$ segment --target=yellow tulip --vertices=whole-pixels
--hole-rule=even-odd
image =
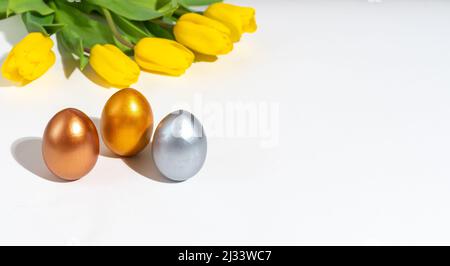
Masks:
[[[2,67],[2,74],[6,79],[23,84],[25,84],[35,80],[47,72],[47,71],[55,62],[55,55],[51,49],[53,46],[53,41],[48,37],[42,34],[43,33],[30,33],[13,48],[7,57]]]
[[[190,67],[194,60],[195,56],[191,51],[179,43],[171,40],[159,38],[142,38],[137,44],[135,48],[135,59],[138,64],[143,70],[151,72],[175,76],[181,75]]]
[[[233,48],[233,43],[230,37],[230,30],[223,24],[217,21],[195,13],[189,13],[181,16],[174,28],[174,33],[177,41],[192,50],[199,53],[207,55],[220,55],[229,53]]]
[[[255,16],[255,11],[253,8],[236,6],[231,4],[219,3],[215,3],[208,7],[204,14],[206,16],[221,22],[229,28],[231,32],[231,37],[234,42],[239,41],[243,33],[251,33],[257,31],[257,26]]]
[[[90,58],[90,64],[96,73],[111,85],[118,88],[127,88],[132,84],[137,82],[140,74],[140,69],[138,65],[118,48],[115,46],[110,44],[102,45],[97,44],[91,49]]]

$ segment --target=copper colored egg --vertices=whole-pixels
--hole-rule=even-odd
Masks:
[[[43,144],[42,151],[44,160],[50,171],[60,178],[71,181],[77,180],[89,173],[96,164],[99,154],[99,137],[95,126],[91,119],[82,112],[76,109],[69,108],[57,113],[49,122],[45,130],[43,138]]]
[[[126,157],[135,155],[144,149],[149,143],[153,129],[153,115],[151,107],[146,98],[141,93],[134,89],[129,88],[121,90],[116,93],[108,100],[103,109],[101,120],[101,134],[104,142],[109,149],[117,155]]]

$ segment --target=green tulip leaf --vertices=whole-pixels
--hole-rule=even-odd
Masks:
[[[151,37],[153,36],[144,25],[144,22],[136,21],[131,21],[125,18],[115,14],[112,14],[115,23],[119,28],[121,30],[122,34],[126,35],[131,42],[136,43],[142,38]]]
[[[82,38],[74,33],[68,30],[63,30],[57,33],[57,39],[60,49],[59,49],[62,54],[63,58],[71,58],[79,61],[79,66],[82,71],[85,68],[89,62],[89,60],[85,54],[83,42]]]
[[[8,1],[9,0],[0,0],[0,19],[3,19],[7,17]]]
[[[159,12],[165,16],[170,15],[178,9],[179,5],[177,0],[158,0],[157,3],[157,8],[158,12]]]
[[[171,1],[167,4],[158,9],[158,0],[130,0],[126,1],[120,0],[86,0],[88,4],[98,5],[111,11],[116,14],[131,20],[141,21],[145,21],[161,17],[168,13],[172,12],[177,9],[178,6],[176,1]]]
[[[224,2],[221,0],[178,0],[178,3],[183,6],[189,7],[190,6],[205,6],[210,5],[214,3],[220,2]]]
[[[66,25],[63,29],[64,32],[69,31],[75,35],[82,39],[83,44],[85,48],[91,48],[96,44],[100,44],[115,43],[115,41],[110,30],[106,24],[102,21],[94,19],[87,14],[74,7],[69,4],[67,4],[65,0],[55,0],[56,5],[55,16],[55,22]]]
[[[34,11],[42,15],[48,15],[53,13],[54,12],[44,1],[40,0],[8,0],[7,15],[8,16],[13,13],[18,14],[20,14],[31,11]]]
[[[63,48],[69,53],[77,58],[80,64],[80,69],[83,70],[88,63],[88,59],[85,53],[85,51],[93,47],[94,45],[99,44],[115,43],[115,40],[110,30],[106,24],[98,19],[94,19],[87,14],[81,11],[68,3],[64,0],[54,0],[55,18],[55,22],[66,25],[58,33],[58,41],[60,41]]]
[[[54,23],[54,14],[52,14],[45,16],[40,15],[37,13],[31,12],[27,12],[22,14],[22,19],[29,33],[30,32],[40,32],[49,36],[55,33],[64,27],[66,25],[62,24]]]
[[[162,26],[155,23],[148,21],[150,22],[146,22],[145,25],[150,32],[155,36],[160,38],[164,38],[168,39],[175,40],[172,29],[164,28]]]

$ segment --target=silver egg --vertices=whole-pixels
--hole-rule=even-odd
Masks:
[[[183,110],[179,110],[168,115],[161,121],[156,129],[153,140],[152,147],[153,158],[156,166],[163,175],[172,180],[177,181],[184,181],[192,177],[198,173],[202,167],[205,161],[207,153],[207,139],[202,125],[196,117],[189,112]]]

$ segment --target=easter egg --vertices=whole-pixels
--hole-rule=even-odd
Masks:
[[[186,111],[181,110],[170,114],[161,121],[155,131],[152,146],[153,159],[156,166],[163,175],[172,180],[177,181],[184,181],[192,177],[198,173],[202,167],[205,161],[207,153],[207,139],[202,125],[194,115]]]
[[[135,155],[142,151],[149,144],[153,128],[153,115],[151,107],[148,101],[141,93],[134,89],[128,88],[119,91],[112,96],[110,98],[104,106],[101,118],[101,135],[106,146],[114,153],[120,156],[127,157]]]
[[[77,180],[89,173],[96,164],[99,154],[99,138],[96,127],[89,117],[82,112],[76,109],[69,108],[61,111],[52,118],[47,125],[43,136],[42,153],[45,163],[51,172],[61,178],[70,181]]]

